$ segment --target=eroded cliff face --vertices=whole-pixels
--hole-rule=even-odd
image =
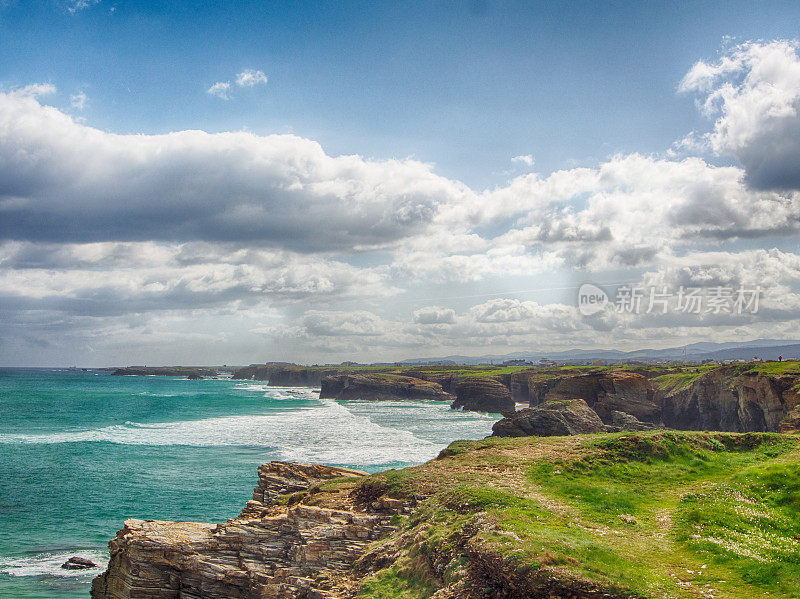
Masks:
[[[438,383],[427,381],[413,377],[391,374],[338,374],[323,378],[321,385],[320,398],[328,398],[344,400],[389,400],[426,399],[446,401],[452,402],[456,397],[444,391]]]
[[[534,407],[546,401],[556,401],[579,398],[584,400],[600,417],[607,424],[611,423],[612,412],[621,411],[632,415],[644,422],[660,422],[660,408],[653,400],[653,392],[649,387],[647,378],[640,374],[623,371],[552,376],[544,380],[533,380],[529,382],[530,407]]]
[[[714,369],[699,377],[688,386],[674,391],[656,391],[654,399],[660,407],[664,426],[686,430],[718,430],[740,432],[776,432],[781,430],[781,424],[800,403],[800,396],[795,388],[797,377],[790,375],[773,377],[751,372],[742,372],[735,367]]]
[[[347,498],[327,503],[343,509],[302,504],[278,506],[273,501],[280,495],[306,491],[325,481],[342,477],[362,477],[364,472],[332,467],[273,462],[259,468],[259,484],[241,516],[222,524],[129,520],[109,544],[111,558],[107,570],[92,582],[92,599],[173,599],[177,598],[250,599],[321,599],[339,597],[337,575],[350,567],[362,555],[366,545],[393,530],[389,523],[391,515],[403,507],[401,501],[389,506],[379,503],[373,514],[355,509]]]
[[[311,368],[266,364],[268,365],[253,365],[236,370],[233,375],[233,379],[268,381],[270,386],[303,387],[319,387],[323,378],[334,374],[341,373],[342,369],[331,369]]]
[[[459,409],[492,413],[513,413],[515,409],[515,403],[508,388],[497,379],[489,377],[469,377],[456,382],[456,399],[451,406],[454,409]]]

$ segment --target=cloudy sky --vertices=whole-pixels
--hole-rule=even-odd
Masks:
[[[797,2],[643,3],[516,3],[512,2],[305,4],[248,2],[170,3],[93,0],[0,0],[0,365],[235,364],[280,360],[305,362],[378,361],[416,357],[600,347],[628,349],[762,338],[800,339],[800,6]],[[680,310],[679,288],[710,294],[759,289],[759,308]],[[577,308],[578,286],[591,281],[611,299],[602,310],[587,316]],[[643,293],[642,310],[623,309],[615,300],[626,287]],[[646,310],[652,289],[671,297],[663,309]]]

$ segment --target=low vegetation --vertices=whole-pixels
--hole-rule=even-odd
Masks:
[[[517,581],[543,577],[595,585],[619,597],[732,598],[800,597],[800,438],[786,435],[659,431],[646,433],[546,438],[494,438],[453,444],[436,460],[422,466],[377,474],[364,481],[358,491],[401,498],[416,497],[421,501],[411,516],[398,516],[394,543],[401,548],[398,560],[362,581],[361,596],[414,599],[428,597],[438,588],[462,580],[474,570],[469,561],[476,549],[498,557]]]

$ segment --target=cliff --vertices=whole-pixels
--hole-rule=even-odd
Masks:
[[[192,379],[199,379],[205,377],[219,376],[218,370],[214,368],[188,367],[179,366],[171,367],[157,367],[135,366],[117,368],[112,371],[112,376],[175,376],[186,377]]]
[[[451,406],[454,409],[460,409],[493,413],[507,413],[515,411],[515,403],[508,388],[499,381],[493,378],[483,377],[471,377],[463,379],[456,383],[456,399]]]
[[[656,386],[654,401],[659,405],[664,426],[685,430],[766,431],[780,431],[781,424],[800,403],[799,375],[776,363],[774,367],[768,364],[758,367],[729,366],[682,376],[667,375],[652,380]]]
[[[617,412],[630,415],[642,423],[684,430],[769,431],[790,430],[791,422],[780,425],[799,404],[800,365],[796,362],[769,363],[725,366],[557,367],[553,368],[459,367],[390,367],[374,369],[337,367],[305,367],[282,364],[253,365],[236,371],[233,378],[269,380],[271,385],[325,387],[322,397],[375,399],[424,398],[451,400],[454,408],[499,413],[514,412],[514,402],[527,402],[531,408],[548,401],[583,399],[606,425],[613,425],[613,414]],[[413,384],[399,382],[413,378]]]
[[[163,598],[306,599],[394,598],[437,599],[586,599],[645,598],[784,599],[800,596],[800,516],[795,508],[800,470],[800,439],[792,436],[765,434],[647,432],[643,433],[534,438],[495,438],[451,444],[437,459],[417,467],[371,475],[327,467],[273,462],[259,468],[259,484],[241,516],[222,524],[183,523],[130,520],[110,543],[111,559],[108,570],[93,582],[93,599]]]
[[[338,374],[323,378],[321,385],[320,398],[330,398],[344,400],[396,400],[419,399],[438,400],[452,402],[456,397],[444,391],[438,383],[431,382],[412,377],[392,374]]]
[[[362,553],[367,544],[390,531],[389,512],[368,514],[337,507],[350,507],[349,502],[329,498],[330,508],[301,504],[290,505],[293,496],[325,481],[364,477],[364,472],[322,466],[273,462],[259,468],[259,485],[241,515],[223,524],[189,523],[130,519],[109,544],[111,558],[107,570],[92,582],[92,599],[167,598],[182,597],[243,599],[273,597],[297,599],[314,597],[321,599],[331,596],[326,590],[337,585],[332,573],[347,569]],[[285,496],[283,506],[275,500]]]
[[[319,387],[324,377],[344,372],[342,369],[333,368],[305,367],[290,365],[252,365],[244,368],[237,369],[233,374],[232,378],[237,379],[268,381],[270,386],[301,387]]]

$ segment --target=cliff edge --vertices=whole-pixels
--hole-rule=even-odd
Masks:
[[[438,458],[420,466],[370,475],[345,469],[274,462],[259,468],[259,485],[240,516],[221,524],[129,520],[109,545],[112,557],[107,571],[93,582],[93,599],[231,598],[238,599],[347,599],[361,597],[416,599],[556,599],[673,598],[756,599],[800,597],[800,491],[800,439],[792,435],[649,431],[645,432],[549,437],[496,438],[452,443]]]

